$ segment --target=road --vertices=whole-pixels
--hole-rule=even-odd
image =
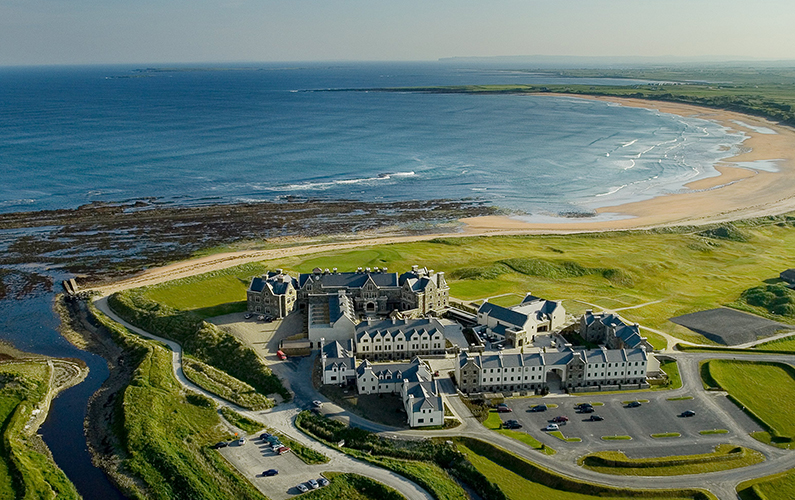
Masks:
[[[343,472],[351,472],[372,478],[397,490],[408,499],[425,499],[432,500],[432,496],[425,490],[402,476],[387,470],[353,458],[307,437],[295,427],[293,421],[295,416],[300,411],[295,402],[280,405],[275,408],[263,411],[251,411],[233,404],[194,384],[185,377],[182,367],[182,348],[178,343],[152,334],[128,323],[119,317],[109,308],[106,298],[100,298],[94,302],[98,309],[112,319],[138,335],[163,343],[172,350],[172,365],[175,377],[183,387],[191,391],[202,394],[213,400],[220,406],[226,406],[241,414],[271,427],[306,446],[320,451],[331,458],[330,462],[321,467],[313,466],[308,467],[307,477],[311,477],[318,469]],[[265,494],[272,498],[287,498],[289,495],[275,495],[271,488],[264,487],[268,481],[251,481]],[[254,479],[249,472],[248,479]],[[269,467],[258,467],[258,470]]]
[[[181,362],[182,350],[178,344],[146,332],[123,321],[108,308],[106,299],[99,299],[95,302],[101,311],[138,334],[167,344],[173,351],[174,374],[181,384],[190,390],[204,394],[222,405],[226,405],[247,416],[268,425],[310,447],[321,450],[333,460],[325,469],[359,473],[373,478],[396,489],[409,498],[431,498],[427,492],[401,476],[352,458],[312,440],[296,429],[292,421],[301,406],[315,399],[327,401],[311,384],[312,356],[297,363],[270,365],[275,372],[295,394],[294,402],[267,411],[255,412],[238,407],[192,384],[184,375]],[[696,353],[666,352],[678,361],[683,383],[682,388],[664,393],[665,398],[690,395],[716,415],[732,435],[732,443],[758,449],[766,455],[766,462],[743,468],[697,475],[676,476],[676,487],[707,488],[722,500],[737,499],[736,486],[746,480],[782,472],[795,467],[795,453],[764,445],[750,437],[747,432],[718,401],[719,394],[705,391],[700,381],[699,362],[709,359],[742,359],[791,363],[793,356],[773,354]],[[518,441],[494,432],[487,433],[457,396],[455,388],[449,378],[441,377],[440,382],[450,407],[463,424],[452,430],[429,431],[402,430],[375,423],[326,402],[323,412],[347,419],[352,425],[387,435],[414,439],[419,438],[450,436],[466,436],[482,440],[486,435],[490,441],[521,456],[566,476],[595,483],[623,488],[671,488],[671,477],[651,477],[612,476],[593,472],[576,465],[575,458],[591,451],[578,448],[563,451],[553,456],[541,454]],[[572,402],[582,396],[556,395],[551,396]]]

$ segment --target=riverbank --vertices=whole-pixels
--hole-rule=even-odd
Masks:
[[[52,401],[60,392],[80,383],[88,374],[88,367],[78,360],[62,359],[25,353],[3,343],[0,347],[0,397],[3,402],[0,412],[0,418],[3,422],[3,453],[0,462],[0,497],[33,498],[56,497],[76,500],[79,496],[74,486],[54,461],[52,453],[38,433],[40,427],[49,414]]]
[[[663,226],[701,224],[780,214],[795,210],[795,129],[757,117],[729,111],[677,103],[618,97],[577,95],[571,97],[609,102],[624,106],[648,109],[680,116],[713,121],[735,132],[741,132],[748,136],[739,155],[726,158],[716,165],[719,175],[689,183],[687,192],[664,195],[648,200],[597,209],[598,214],[614,214],[624,217],[616,220],[589,222],[585,219],[563,219],[558,223],[528,223],[519,217],[487,216],[462,219],[467,234],[480,234],[564,232],[640,229]],[[776,172],[761,170],[775,164]],[[560,97],[560,94],[544,93],[535,95]],[[760,162],[759,167],[755,168],[753,162]]]

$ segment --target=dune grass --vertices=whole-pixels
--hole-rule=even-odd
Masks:
[[[119,395],[116,406],[117,424],[114,428],[121,445],[120,455],[126,472],[135,476],[138,480],[125,485],[125,495],[135,498],[153,498],[165,500],[183,498],[261,500],[265,498],[258,490],[235,471],[211,446],[221,440],[228,440],[233,436],[224,430],[213,400],[198,394],[184,391],[174,376],[171,364],[171,352],[158,343],[134,335],[99,312],[92,305],[91,310],[96,320],[104,326],[116,343],[125,349],[126,359],[136,367],[129,384]]]
[[[675,432],[669,432],[665,433],[655,433],[650,435],[651,437],[656,439],[667,438],[676,438],[681,437],[681,433]]]
[[[613,435],[611,436],[602,436],[601,439],[606,441],[621,440],[631,440],[632,438],[631,436],[625,435]]]
[[[758,420],[774,438],[792,441],[795,436],[795,421],[792,417],[792,410],[787,402],[795,399],[795,370],[791,366],[777,363],[724,360],[710,360],[707,365],[709,373],[714,382],[727,391],[732,399],[742,406]]]
[[[226,373],[189,356],[183,356],[183,371],[189,380],[200,387],[244,408],[258,410],[269,408],[273,406],[273,401],[259,393],[250,385]]]
[[[629,459],[624,452],[616,451],[607,451],[592,453],[578,459],[578,464],[600,473],[619,475],[648,476],[668,476],[706,473],[743,467],[762,462],[766,459],[763,454],[752,449],[725,444],[717,446],[714,452],[704,454],[676,456],[653,458]]]
[[[227,407],[221,407],[220,412],[224,419],[234,426],[242,430],[248,434],[253,434],[263,429],[265,426],[261,423],[244,416]]]
[[[397,500],[406,499],[399,492],[370,478],[356,474],[332,472],[324,472],[323,475],[330,481],[329,485],[320,489],[311,491],[301,496],[302,499],[315,500],[336,500],[340,499],[353,500]]]
[[[705,338],[667,320],[672,317],[735,302],[744,291],[774,277],[771,269],[791,268],[789,249],[795,247],[795,228],[782,216],[733,223],[734,230],[725,233],[742,232],[743,238],[727,238],[722,231],[701,227],[575,235],[441,238],[432,241],[386,245],[303,256],[286,257],[275,261],[244,265],[151,287],[144,292],[151,299],[179,310],[197,310],[245,300],[245,290],[251,277],[277,267],[294,272],[309,272],[315,267],[354,270],[358,267],[386,266],[398,272],[418,263],[448,273],[451,295],[468,301],[509,293],[523,295],[527,292],[552,299],[577,299],[609,307],[634,306],[658,300],[662,302],[621,312],[628,319],[690,341],[711,343]],[[664,339],[644,330],[656,348],[665,345]],[[493,270],[486,272],[455,273],[466,269]],[[761,245],[767,251],[758,252]]]
[[[577,437],[567,437],[560,431],[550,431],[552,432],[548,432],[548,434],[561,440],[567,442],[581,442],[582,440],[581,438]]]
[[[699,434],[704,435],[729,434],[727,433],[730,432],[726,429],[708,429],[710,430],[705,430],[699,431]]]

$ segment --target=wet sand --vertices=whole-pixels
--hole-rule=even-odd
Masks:
[[[652,109],[681,116],[711,120],[735,131],[740,131],[749,137],[742,143],[743,153],[723,160],[715,167],[722,175],[698,180],[685,186],[692,192],[664,195],[648,200],[597,209],[599,214],[616,214],[629,217],[611,221],[589,222],[585,219],[562,219],[560,223],[530,223],[504,216],[487,216],[462,219],[465,224],[465,232],[475,234],[488,234],[525,232],[534,233],[618,230],[687,224],[702,224],[777,214],[795,210],[795,129],[777,124],[766,119],[733,112],[684,104],[615,97],[578,96],[584,98],[616,103],[626,106]],[[777,172],[767,172],[732,166],[737,162],[752,162],[762,160],[776,160]],[[755,127],[762,127],[773,130],[777,134],[762,134],[735,121]]]

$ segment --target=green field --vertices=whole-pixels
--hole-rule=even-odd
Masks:
[[[529,292],[551,299],[577,299],[608,307],[626,307],[662,300],[657,303],[621,312],[626,318],[690,341],[710,343],[707,339],[667,320],[671,317],[736,302],[744,291],[778,275],[780,270],[790,267],[789,249],[795,246],[794,216],[735,222],[731,232],[713,231],[703,228],[678,228],[656,231],[639,231],[551,236],[516,236],[441,238],[425,242],[385,245],[348,251],[293,257],[256,264],[248,264],[146,288],[143,296],[180,311],[195,310],[205,317],[209,309],[244,300],[249,279],[267,269],[282,268],[294,273],[311,271],[315,267],[354,270],[358,267],[376,266],[399,270],[418,264],[446,272],[452,295],[463,300],[475,300],[506,293],[517,294],[509,300]],[[665,339],[644,330],[656,348],[665,346]]]
[[[714,499],[713,495],[700,491],[665,490],[661,491],[620,489],[595,485],[559,475],[521,458],[496,446],[481,441],[465,438],[456,438],[458,448],[476,468],[490,480],[496,482],[510,500],[532,500],[536,499],[553,500],[578,500],[619,499],[637,497],[661,499],[686,499],[701,500]]]
[[[741,405],[754,415],[764,424],[773,437],[790,440],[795,437],[795,416],[788,402],[795,398],[795,370],[791,366],[775,363],[752,362],[728,360],[709,360],[708,371],[713,380]]]
[[[406,498],[395,490],[364,476],[348,473],[326,472],[322,474],[330,481],[329,485],[318,490],[311,491],[301,496],[302,499],[315,500],[337,500],[341,499],[352,500],[400,500]]]
[[[0,363],[0,428],[2,432],[2,441],[0,441],[0,498],[51,499],[57,498],[76,499],[80,497],[73,485],[65,475],[48,456],[43,453],[35,438],[28,435],[24,428],[36,407],[42,402],[48,390],[50,369],[44,360],[21,361],[9,360]]]
[[[651,476],[667,476],[705,473],[742,467],[762,462],[766,459],[763,454],[751,449],[724,444],[717,446],[714,452],[705,454],[676,456],[657,458],[635,459],[629,459],[623,452],[615,451],[598,452],[587,455],[578,459],[578,464],[595,471],[602,473],[620,475]]]
[[[764,351],[782,351],[795,352],[795,335],[791,336],[756,345],[754,348],[755,350]]]

